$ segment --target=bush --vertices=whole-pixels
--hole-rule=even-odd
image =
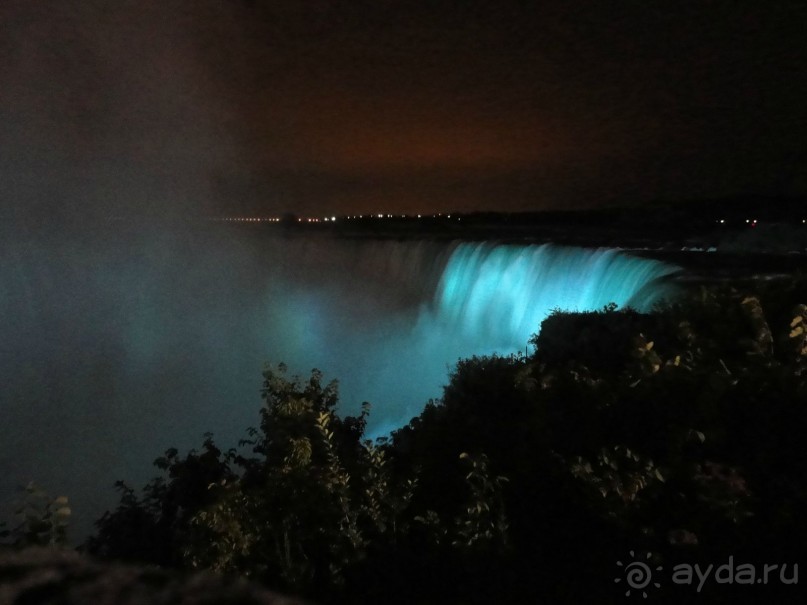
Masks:
[[[533,356],[477,357],[459,361],[441,397],[389,438],[372,443],[363,438],[369,406],[357,417],[340,418],[334,411],[339,396],[336,382],[325,384],[316,369],[306,380],[287,376],[286,366],[266,367],[260,425],[237,448],[222,452],[208,435],[201,450],[182,457],[173,449],[155,462],[165,475],[149,483],[140,496],[122,483],[120,507],[102,518],[88,548],[101,555],[248,575],[275,586],[330,602],[587,602],[613,584],[614,562],[632,549],[653,551],[659,562],[724,560],[728,553],[749,561],[796,558],[807,539],[807,527],[799,513],[807,504],[807,480],[803,471],[802,436],[807,427],[807,306],[794,304],[804,292],[803,280],[748,293],[726,288],[703,289],[649,316],[610,308],[587,314],[554,314],[544,322]]]

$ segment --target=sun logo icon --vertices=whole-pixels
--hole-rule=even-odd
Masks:
[[[648,594],[645,589],[651,584],[657,588],[661,587],[658,582],[652,582],[653,571],[648,563],[637,559],[635,553],[632,549],[630,552],[631,561],[625,564],[618,560],[616,565],[624,569],[624,577],[616,577],[614,581],[618,583],[624,579],[628,587],[625,595],[629,597],[632,591],[641,591],[643,598],[647,598]],[[652,553],[647,552],[645,559],[648,560],[652,557]],[[654,571],[660,571],[664,568],[658,565]]]

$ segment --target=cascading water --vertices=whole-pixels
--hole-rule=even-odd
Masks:
[[[541,323],[552,310],[587,311],[599,309],[612,302],[621,307],[629,306],[640,311],[647,311],[668,292],[659,281],[673,272],[675,268],[657,261],[631,257],[611,249],[589,249],[562,247],[550,245],[530,246],[501,245],[479,243],[458,245],[446,264],[435,298],[436,313],[445,322],[484,349],[496,348],[505,352],[512,352],[523,346],[527,338],[538,330]]]
[[[221,445],[233,445],[257,419],[261,369],[265,361],[281,362],[304,376],[313,366],[341,382],[342,413],[355,413],[363,399],[373,403],[369,432],[375,436],[407,423],[440,388],[457,358],[497,351],[504,354],[520,351],[552,308],[588,310],[613,302],[645,310],[665,291],[661,280],[672,267],[609,250],[491,244],[344,240],[297,237],[244,238],[241,232],[164,233],[95,234],[93,240],[0,242],[0,414],[0,477],[0,507],[14,498],[14,486],[32,480],[73,498],[77,538],[114,498],[113,481],[124,477],[136,485],[155,473],[148,462],[171,445],[183,450],[199,445],[201,433],[212,429]]]

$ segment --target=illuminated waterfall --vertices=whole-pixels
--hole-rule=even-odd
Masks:
[[[412,273],[425,272],[432,287],[430,301],[422,305],[413,322],[403,319],[381,339],[375,341],[363,359],[364,375],[373,377],[362,384],[368,400],[379,403],[371,417],[370,432],[376,436],[402,425],[419,412],[423,402],[439,393],[451,366],[460,358],[494,353],[505,354],[525,352],[530,336],[539,331],[541,322],[554,309],[577,311],[597,310],[612,302],[642,311],[650,310],[654,303],[673,292],[663,279],[678,269],[657,261],[633,257],[615,250],[573,248],[548,245],[521,246],[484,243],[456,243],[433,256],[430,266],[401,268],[402,274],[396,277],[402,284],[412,281]]]
[[[629,306],[640,311],[647,311],[668,292],[661,279],[674,272],[676,268],[657,261],[632,257],[611,249],[584,249],[549,245],[531,246],[499,245],[487,243],[465,244],[457,246],[446,265],[435,296],[437,315],[452,329],[461,331],[463,336],[484,346],[512,350],[524,345],[527,338],[538,330],[543,319],[553,310],[586,311],[600,309],[613,301],[620,307]]]

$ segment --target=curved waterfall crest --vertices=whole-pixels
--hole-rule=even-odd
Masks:
[[[574,311],[588,311],[600,309],[612,302],[621,307],[631,307],[639,311],[647,311],[670,291],[662,285],[663,278],[676,272],[678,268],[658,261],[634,257],[614,249],[590,249],[558,246],[549,244],[523,246],[482,242],[458,244],[447,261],[434,296],[434,313],[443,324],[462,333],[465,337],[483,340],[488,344],[507,349],[524,342],[533,333],[537,332],[543,319],[555,309]]]

